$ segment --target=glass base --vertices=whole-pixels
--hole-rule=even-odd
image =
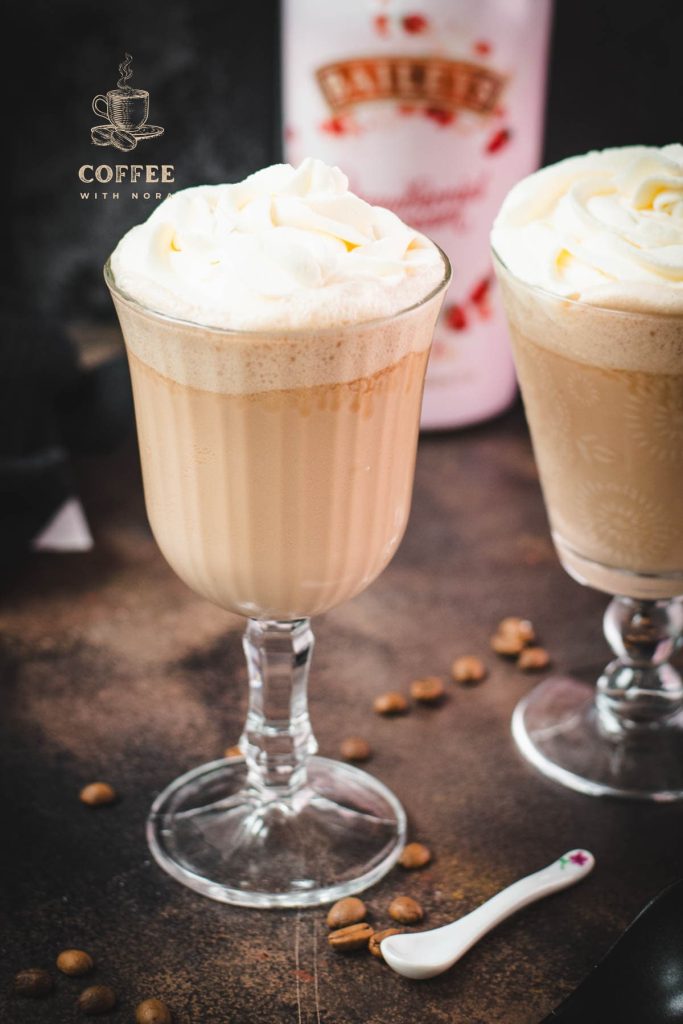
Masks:
[[[576,791],[595,796],[609,796],[665,802],[683,799],[683,712],[643,728],[614,731],[614,720],[608,721],[597,708],[595,684],[571,677],[556,677],[543,682],[516,706],[512,721],[513,737],[525,758],[546,776]]]
[[[244,758],[234,757],[199,766],[170,784],[155,800],[147,824],[148,843],[158,864],[178,881],[204,895],[223,902],[261,908],[303,907],[327,903],[363,890],[381,879],[397,862],[406,839],[406,815],[399,801],[382,783],[357,768],[316,756],[307,761],[307,783],[288,797],[273,796],[273,790],[247,789],[247,771]]]

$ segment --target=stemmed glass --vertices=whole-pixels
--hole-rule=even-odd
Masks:
[[[521,751],[539,770],[565,785],[588,794],[666,800],[683,799],[683,680],[670,661],[683,636],[683,315],[627,312],[563,298],[521,281],[494,255],[512,337],[515,361],[556,550],[564,568],[576,581],[613,595],[604,615],[604,632],[615,656],[595,682],[581,676],[552,678],[538,686],[515,708],[512,733]]]
[[[171,567],[195,592],[248,619],[243,641],[249,672],[249,709],[240,744],[242,755],[200,766],[171,783],[155,800],[147,826],[148,841],[156,861],[177,880],[205,895],[226,902],[259,907],[307,906],[330,901],[372,885],[396,863],[405,840],[406,818],[399,801],[382,783],[354,767],[319,757],[308,714],[307,684],[313,646],[310,616],[328,610],[365,589],[393,557],[405,530],[410,506],[424,376],[434,324],[451,274],[444,254],[440,284],[420,302],[385,319],[315,330],[231,331],[180,320],[144,307],[118,288],[109,264],[104,271],[122,327],[130,363],[147,511],[156,540]]]

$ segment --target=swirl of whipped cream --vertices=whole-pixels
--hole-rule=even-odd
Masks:
[[[570,158],[545,168],[520,181],[508,194],[496,219],[491,236],[494,249],[513,274],[524,281],[560,295],[612,308],[637,311],[683,312],[683,144],[673,144],[661,148],[638,146],[608,149]]]
[[[152,310],[208,326],[253,330],[276,328],[323,327],[389,316],[424,299],[444,277],[443,259],[434,244],[385,209],[369,205],[349,191],[347,178],[339,169],[309,158],[297,168],[284,164],[268,167],[238,183],[187,188],[165,199],[144,223],[126,233],[111,257],[111,269],[118,288]]]

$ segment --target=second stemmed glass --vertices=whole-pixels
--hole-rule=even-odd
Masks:
[[[231,331],[175,319],[140,305],[118,288],[108,264],[105,273],[123,331],[130,363],[147,511],[156,540],[171,567],[196,593],[249,619],[243,641],[249,672],[249,710],[240,745],[244,755],[203,765],[173,782],[155,801],[148,824],[148,841],[158,864],[185,885],[221,901],[260,907],[306,906],[330,901],[372,885],[396,863],[405,840],[406,822],[402,806],[385,786],[357,768],[314,756],[317,748],[308,716],[307,680],[314,643],[309,619],[360,593],[386,567],[400,543],[409,514],[423,384],[433,329],[451,273],[444,255],[440,284],[420,302],[385,319],[315,330]]]
[[[661,800],[683,799],[683,680],[669,660],[683,639],[683,316],[641,312],[623,312],[561,297],[522,282],[497,257],[495,261],[512,336],[515,360],[555,546],[564,568],[577,580],[614,596],[605,613],[604,632],[615,656],[596,682],[564,676],[542,683],[515,709],[512,731],[522,752],[535,766],[555,780],[584,793]]]

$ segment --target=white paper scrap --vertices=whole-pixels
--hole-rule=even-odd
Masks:
[[[38,551],[69,552],[81,552],[90,550],[93,546],[93,539],[80,501],[75,498],[70,498],[60,507],[44,529],[33,541],[32,548]]]

